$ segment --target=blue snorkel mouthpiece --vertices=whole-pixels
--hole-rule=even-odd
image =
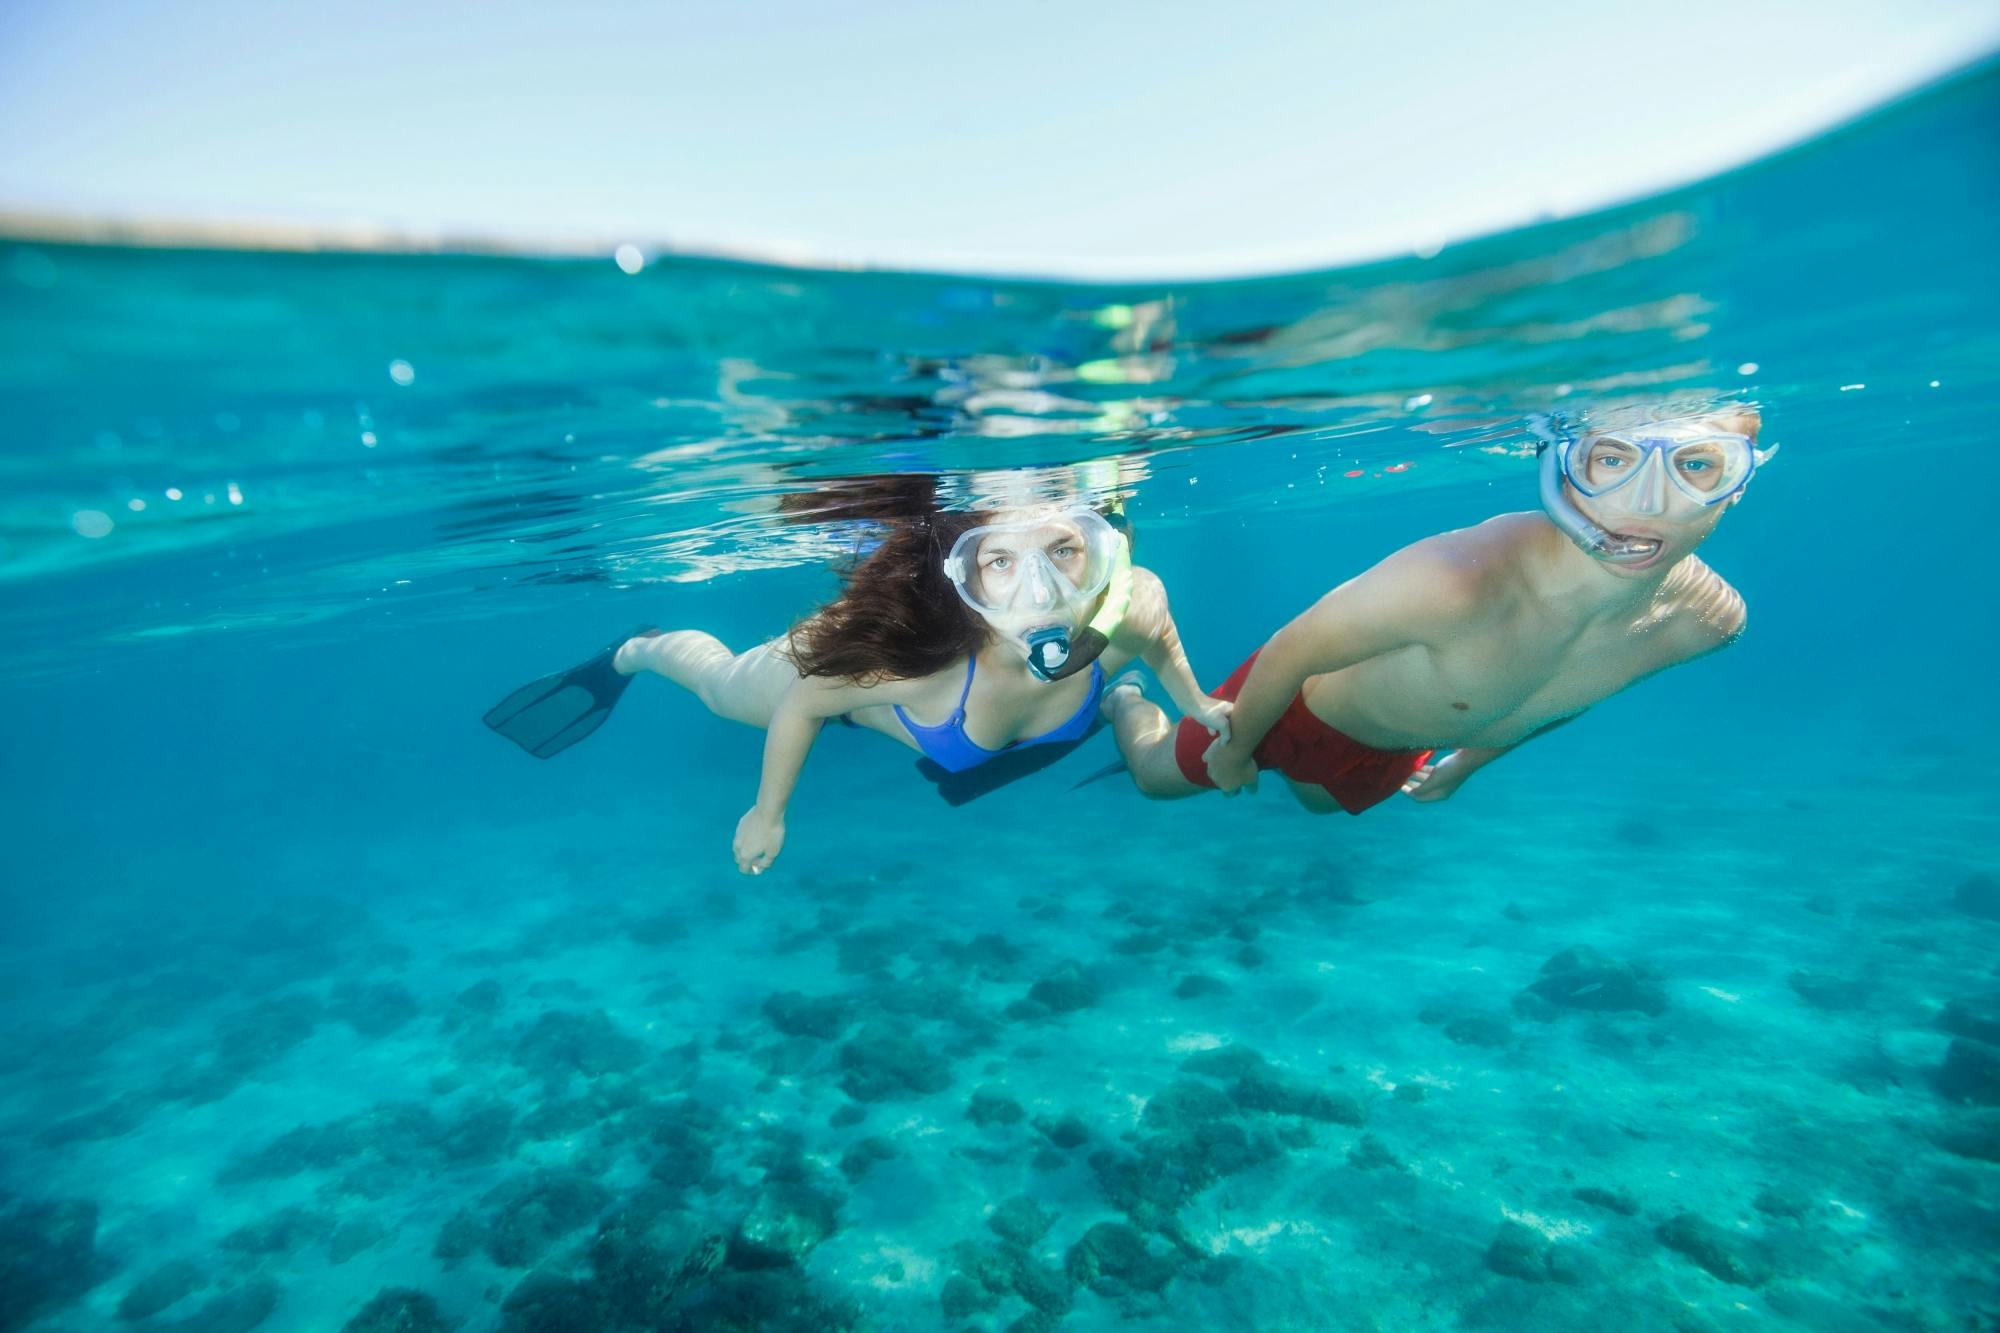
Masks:
[[[1061,626],[1051,626],[1031,631],[1025,638],[1030,673],[1046,682],[1054,681],[1066,673],[1061,670],[1070,659],[1072,649],[1069,631]]]

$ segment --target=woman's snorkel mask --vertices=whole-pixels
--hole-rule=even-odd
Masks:
[[[1578,433],[1562,414],[1546,414],[1530,419],[1540,444],[1540,502],[1549,519],[1585,553],[1608,563],[1642,563],[1660,552],[1658,539],[1626,535],[1607,529],[1582,512],[1570,495],[1571,489],[1612,509],[1622,509],[1638,518],[1663,514],[1670,487],[1703,508],[1725,503],[1743,492],[1758,466],[1776,450],[1759,450],[1752,438],[1738,433],[1674,429],[1692,419],[1665,420],[1619,431]]]
[[[1110,521],[1085,505],[1034,508],[1015,521],[983,525],[966,532],[955,541],[942,566],[962,600],[998,631],[1024,648],[1030,673],[1047,683],[1062,680],[1084,669],[1104,651],[1129,607],[1132,583],[1129,541]]]

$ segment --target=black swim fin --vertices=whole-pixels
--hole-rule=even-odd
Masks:
[[[617,650],[634,634],[623,637],[581,664],[526,684],[504,698],[484,715],[484,724],[537,758],[550,758],[592,734],[610,714],[633,677],[618,673],[612,664]]]
[[[1121,758],[1085,776],[1072,785],[1070,790],[1074,791],[1112,776],[1130,771],[1125,760]]]

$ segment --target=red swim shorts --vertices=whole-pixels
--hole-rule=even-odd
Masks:
[[[1275,769],[1294,781],[1321,785],[1349,814],[1358,814],[1396,793],[1413,772],[1429,759],[1433,751],[1381,751],[1363,745],[1319,719],[1308,708],[1301,694],[1294,697],[1286,710],[1253,754],[1259,770]],[[1213,788],[1202,757],[1214,736],[1193,718],[1182,718],[1175,735],[1175,758],[1182,775],[1200,787]],[[1218,699],[1234,701],[1257,658],[1255,652],[1212,694]]]

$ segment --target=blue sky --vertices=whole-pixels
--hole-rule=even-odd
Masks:
[[[252,3],[247,0],[13,0],[0,7],[0,208],[189,221],[252,220],[576,242],[651,241],[903,266],[1108,276],[1260,272],[1390,254],[1612,201],[1702,175],[1777,148],[2000,46],[2000,7],[1989,0],[1679,0],[1675,3],[1264,3],[762,4]]]

